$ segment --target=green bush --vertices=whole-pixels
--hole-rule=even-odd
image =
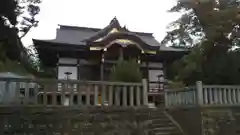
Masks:
[[[142,76],[139,65],[135,59],[133,59],[128,61],[122,60],[118,60],[117,66],[116,64],[112,69],[110,76],[112,81],[129,82],[141,82]]]
[[[168,88],[171,89],[175,89],[184,88],[185,86],[183,82],[179,81],[170,81],[172,82],[168,82]]]
[[[0,72],[11,72],[21,75],[28,75],[29,73],[23,66],[20,62],[16,61],[13,61],[7,58],[6,57],[4,61],[1,61],[0,59]]]

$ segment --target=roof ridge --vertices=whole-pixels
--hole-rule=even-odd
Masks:
[[[66,25],[62,25],[58,24],[59,27],[60,25],[60,29],[68,29],[83,30],[91,30],[97,32],[101,30],[102,30],[107,27],[107,26],[103,28],[98,28],[90,27],[76,26]],[[143,32],[133,31],[129,30],[129,32],[134,33],[140,35],[147,35],[151,36],[154,34],[150,32]]]
[[[102,28],[86,27],[82,26],[78,26],[64,25],[57,25],[60,26],[60,29],[77,29],[75,30],[80,29],[78,30],[82,29],[89,30],[98,31],[102,29]]]
[[[133,33],[137,34],[141,36],[142,35],[147,35],[152,36],[154,34],[150,32],[142,32],[130,31]]]

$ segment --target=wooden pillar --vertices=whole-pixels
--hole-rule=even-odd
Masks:
[[[100,68],[100,80],[104,80],[104,67],[103,63],[101,63]]]
[[[155,95],[152,95],[152,99],[153,103],[157,104],[156,103],[156,99]]]
[[[67,83],[65,82],[66,83],[61,83],[62,87],[61,92],[61,105],[64,105],[65,107],[66,94],[65,93],[67,86],[66,88]],[[44,91],[44,95],[46,95],[45,92],[45,88]]]
[[[148,98],[149,89],[150,91],[149,77],[149,62],[147,57],[149,56],[146,54],[144,55],[145,59],[146,66],[147,74],[146,80],[147,82],[147,96]]]
[[[162,65],[163,75],[164,80],[168,79],[166,77],[167,72],[167,68],[165,67],[167,67],[167,63],[166,60],[164,60]],[[166,85],[166,82],[163,84]]]
[[[119,52],[120,50],[120,54],[119,58],[120,60],[124,60],[123,48],[121,46],[120,48]]]
[[[59,79],[58,73],[59,71],[59,63],[57,61],[56,66],[56,74],[55,78],[58,79]]]
[[[80,59],[78,59],[77,62],[77,80],[80,80]]]
[[[58,79],[59,66],[59,54],[57,52],[57,58],[56,71],[56,79]]]
[[[102,54],[101,62],[100,69],[100,80],[104,80],[104,54]]]

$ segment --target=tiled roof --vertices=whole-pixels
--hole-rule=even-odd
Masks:
[[[114,18],[107,27],[103,28],[105,29],[93,28],[84,27],[70,26],[60,25],[60,28],[58,29],[57,30],[56,38],[52,40],[40,40],[42,41],[56,43],[66,44],[79,45],[83,45],[83,46],[87,45],[86,42],[89,39],[97,39],[95,38],[100,36],[98,35],[103,35],[107,30],[113,26],[121,27],[121,30],[122,29],[128,32],[136,35],[143,41],[151,48],[154,48],[159,47],[159,50],[166,51],[185,51],[181,49],[177,49],[170,47],[163,46],[153,37],[152,33],[134,32],[129,31],[124,27],[122,27],[119,24],[116,18]],[[112,24],[115,23],[115,25]]]
[[[49,42],[60,43],[77,44],[81,45],[85,45],[85,43],[84,41],[88,38],[96,34],[96,29],[89,28],[79,27],[79,29],[73,29],[70,27],[63,26],[65,27],[61,29],[62,25],[59,30],[58,28],[57,31],[56,38],[52,40],[48,40]],[[148,34],[148,33],[144,35],[144,33],[137,32],[133,32],[136,34],[144,41],[149,45],[154,46],[160,46],[160,44],[152,35]]]

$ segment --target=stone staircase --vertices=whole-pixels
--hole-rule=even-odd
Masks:
[[[179,128],[171,119],[168,115],[168,114],[165,113],[164,109],[155,109],[157,110],[153,110],[150,112],[151,118],[151,123],[148,130],[148,134],[151,135],[184,135]]]

